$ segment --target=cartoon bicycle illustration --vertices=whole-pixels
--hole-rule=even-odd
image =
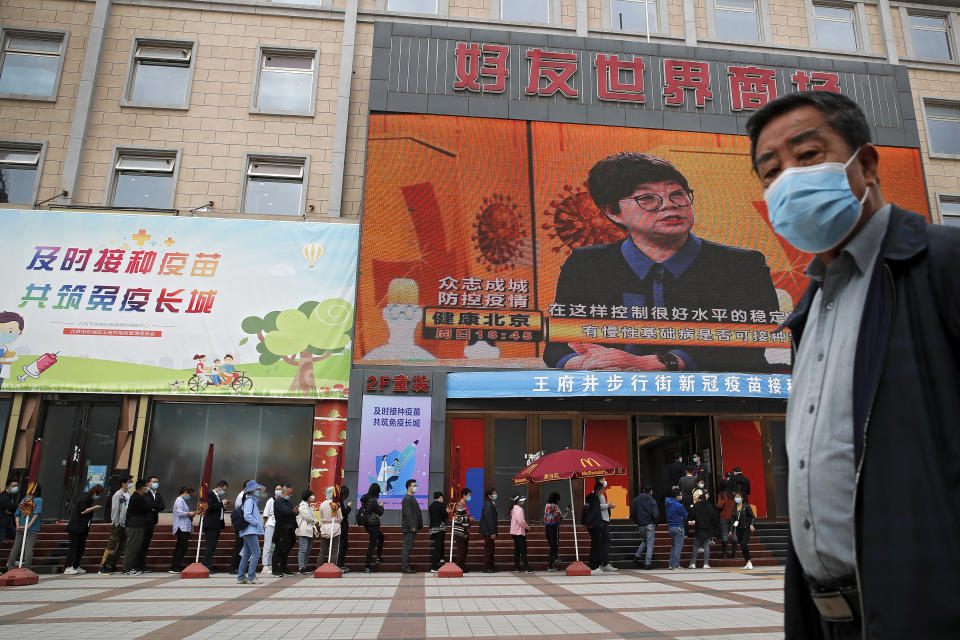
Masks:
[[[208,372],[206,368],[206,355],[195,355],[193,359],[197,361],[195,372],[188,381],[187,385],[191,392],[201,392],[210,386],[218,387],[227,386],[237,393],[247,393],[253,388],[253,380],[246,375],[246,370],[237,370],[232,366],[233,358],[229,354],[224,357],[224,362],[221,367],[219,358],[215,360],[212,369]]]

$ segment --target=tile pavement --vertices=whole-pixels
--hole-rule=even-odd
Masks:
[[[0,588],[0,636],[25,640],[76,640],[107,638],[119,640],[177,640],[330,639],[408,640],[486,638],[512,639],[548,637],[613,639],[622,638],[651,638],[697,640],[769,640],[782,638],[782,568],[773,567],[751,572],[736,570],[629,571],[577,579],[549,573],[470,575],[461,580],[445,580],[429,574],[405,575],[396,574],[348,575],[339,580],[316,580],[311,577],[265,578],[257,585],[237,585],[234,577],[220,573],[207,580],[188,581],[165,575],[130,578],[114,576],[44,577],[38,586]]]

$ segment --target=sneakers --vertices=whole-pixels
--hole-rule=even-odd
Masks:
[[[366,567],[363,569],[363,573],[370,574],[368,573],[372,573],[372,571],[370,567]]]
[[[591,575],[602,575],[603,573],[602,569],[599,567],[590,571]]]
[[[237,584],[248,584],[248,582],[246,578],[239,578],[237,582]]]
[[[124,571],[123,574],[124,575],[138,576],[142,574],[142,572],[138,570],[134,569],[129,571]]]
[[[63,574],[64,575],[74,575],[78,574],[78,570],[74,568],[70,567],[64,569]]]
[[[679,569],[679,566],[669,566],[668,569],[671,570],[675,570]]]
[[[280,573],[272,573],[271,575],[276,578],[280,578],[284,577],[284,574]]]
[[[430,573],[434,574],[438,573],[438,570],[436,569],[431,568],[430,571]]]
[[[696,567],[695,563],[691,563],[688,568],[691,569],[696,569]]]
[[[262,581],[259,580],[255,578],[252,580],[250,580],[246,581],[246,584],[252,584],[250,585],[258,584],[262,584]]]
[[[111,569],[103,569],[103,568],[99,570],[98,575],[112,575],[116,572],[115,571]]]
[[[601,569],[606,572],[617,572],[618,570],[617,568],[608,563],[604,565],[602,565]]]
[[[79,567],[75,569],[75,570],[77,574],[84,574],[88,572],[84,569]]]
[[[549,572],[553,573],[558,572],[558,569],[555,567],[550,567],[546,570]]]
[[[349,573],[351,570],[350,568],[343,566],[345,567],[341,567],[341,570],[343,574]]]
[[[744,567],[744,569],[749,570],[753,570],[754,568],[751,561],[748,561]]]
[[[178,575],[181,573],[180,571],[171,569],[172,570],[168,570],[168,574],[177,575]]]
[[[298,572],[299,575],[306,575],[312,573],[312,572],[307,569],[299,569]]]
[[[703,567],[703,569],[707,570],[711,569],[711,566],[708,564],[704,564]]]

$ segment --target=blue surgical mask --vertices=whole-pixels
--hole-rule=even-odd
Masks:
[[[275,496],[276,497],[280,497],[282,494],[282,490],[275,490],[274,494]]]
[[[735,497],[734,499],[737,504],[741,504],[742,502],[742,497]]]
[[[834,248],[848,236],[862,216],[863,206],[869,192],[869,187],[861,200],[851,191],[846,169],[857,156],[859,148],[846,163],[826,163],[805,167],[793,167],[785,170],[766,188],[764,195],[774,231],[797,249],[810,253],[822,253]]]
[[[14,486],[9,489],[9,493],[12,495],[16,495],[17,494],[19,490],[19,486]]]
[[[18,338],[20,334],[8,333],[0,333],[0,344],[8,344],[12,342]]]
[[[465,501],[467,502],[471,501],[472,497],[472,495],[468,495],[465,497]]]
[[[157,482],[155,482],[151,484],[151,488],[156,491],[159,487],[159,483]]]
[[[496,495],[498,494],[492,494],[491,496],[491,500],[496,500],[498,496]]]
[[[190,495],[184,495],[183,498],[185,501],[189,501],[191,497]]]

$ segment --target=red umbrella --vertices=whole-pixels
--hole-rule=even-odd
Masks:
[[[566,449],[561,451],[542,456],[525,468],[513,478],[514,485],[519,485],[567,479],[572,499],[572,479],[620,475],[624,475],[626,471],[625,467],[613,459],[593,451]],[[579,551],[577,537],[575,508],[572,512],[576,559],[579,564]]]

